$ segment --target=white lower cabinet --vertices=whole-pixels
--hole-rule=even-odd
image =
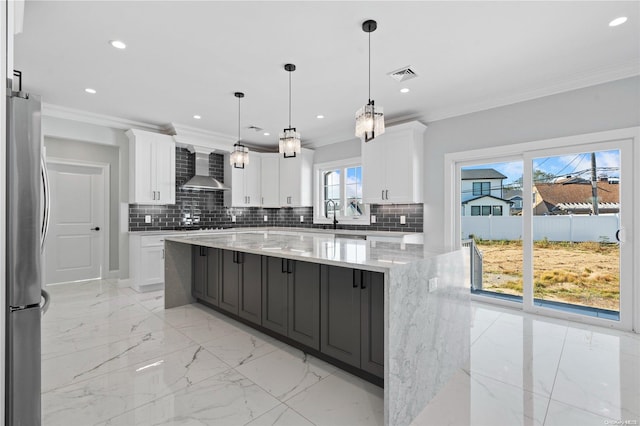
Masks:
[[[146,236],[130,234],[129,238],[130,256],[130,273],[131,287],[138,292],[143,292],[161,289],[164,285],[164,238],[168,235],[152,235]]]

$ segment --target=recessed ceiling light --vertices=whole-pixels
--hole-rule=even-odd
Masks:
[[[97,93],[95,89],[90,88],[86,88],[85,91],[86,92],[91,94],[95,94]]]
[[[193,118],[198,120],[202,118],[201,117],[200,115],[194,115]]]
[[[613,20],[609,23],[609,26],[612,27],[618,26],[626,22],[627,21],[627,17],[623,16],[621,17],[619,17]]]
[[[264,132],[263,134],[264,136],[268,136],[271,134],[268,132]]]
[[[316,118],[319,119],[323,119],[324,117],[324,115],[317,115]]]
[[[119,49],[124,49],[126,48],[126,44],[123,42],[119,40],[110,40],[109,43],[112,47]]]
[[[401,91],[399,92],[403,93],[407,93],[411,90],[408,88],[403,88],[399,90]]]

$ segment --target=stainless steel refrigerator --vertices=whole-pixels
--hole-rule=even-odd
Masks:
[[[42,156],[41,127],[41,103],[39,97],[20,92],[12,92],[7,99],[7,163],[6,167],[7,195],[6,248],[6,326],[6,342],[5,423],[12,426],[41,425],[41,317],[48,304],[48,296],[43,289],[41,263],[42,251],[47,232],[49,199],[45,163]]]

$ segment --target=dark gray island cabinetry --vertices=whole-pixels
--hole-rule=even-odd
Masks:
[[[457,372],[468,367],[470,337],[469,328],[469,289],[464,275],[465,259],[462,251],[430,251],[420,244],[387,242],[313,233],[276,230],[225,232],[220,234],[196,236],[178,236],[165,238],[165,309],[171,309],[198,302],[305,352],[384,387],[385,425],[409,425],[412,421]]]

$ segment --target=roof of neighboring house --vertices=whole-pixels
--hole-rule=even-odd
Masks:
[[[490,195],[479,195],[461,202],[461,204],[466,204],[471,201],[477,200],[483,198],[491,198],[497,200],[502,201],[508,204],[513,204],[513,202],[508,200]]]
[[[461,179],[464,180],[487,179],[504,179],[508,178],[494,169],[470,169],[468,170],[461,170]]]
[[[591,183],[587,181],[587,183],[540,183],[535,185],[540,196],[548,206],[551,205],[563,209],[567,209],[570,205],[576,208],[581,205],[591,205],[592,191]],[[606,208],[612,205],[619,205],[619,195],[620,185],[606,182],[597,182],[597,193],[599,205]]]

